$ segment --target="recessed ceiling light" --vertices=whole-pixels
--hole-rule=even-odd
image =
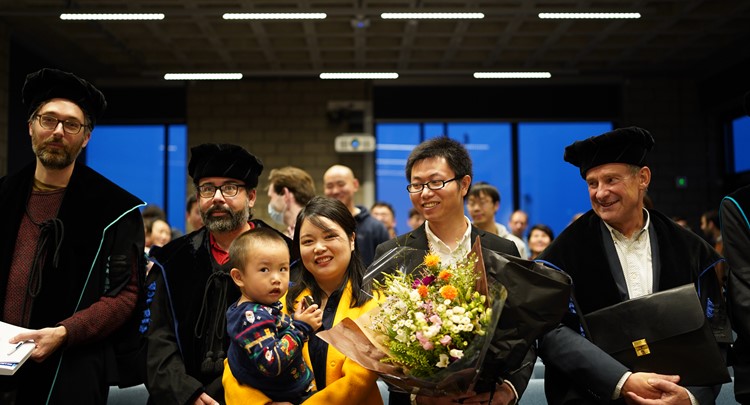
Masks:
[[[165,18],[165,14],[161,13],[64,13],[60,15],[60,20],[162,20]]]
[[[397,79],[399,75],[397,73],[389,72],[367,72],[359,73],[341,72],[336,73],[321,73],[320,76],[321,79]]]
[[[641,13],[539,13],[538,16],[541,19],[637,19],[641,18]]]
[[[461,13],[458,12],[454,13],[381,13],[381,19],[482,19],[486,16],[482,13]]]
[[[226,13],[222,15],[224,20],[286,20],[288,19],[293,20],[318,19],[325,19],[328,15],[324,13]]]
[[[168,73],[164,75],[164,80],[239,80],[243,77],[242,73]]]
[[[473,76],[477,79],[542,79],[551,78],[551,73],[547,72],[475,72]]]

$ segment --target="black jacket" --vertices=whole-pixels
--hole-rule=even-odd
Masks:
[[[709,244],[693,233],[681,227],[659,212],[649,209],[651,227],[650,232],[654,268],[653,291],[658,292],[694,282],[700,292],[703,308],[711,306],[713,311],[709,321],[719,342],[728,342],[731,336],[724,302],[714,267],[722,259]],[[627,369],[580,335],[579,319],[575,313],[571,312],[563,319],[569,330],[556,329],[546,335],[540,344],[539,354],[545,362],[545,387],[548,401],[552,404],[564,403],[568,399],[608,402],[619,380]],[[613,269],[606,251],[603,224],[601,220],[593,211],[589,211],[563,231],[537,259],[550,263],[569,274],[572,279],[579,310],[584,314],[618,303],[626,299],[627,290],[620,267]],[[702,404],[710,397],[716,398],[712,389],[697,388],[690,390]]]
[[[750,320],[748,316],[750,309],[750,186],[745,186],[724,198],[721,204],[720,214],[724,251],[729,268],[727,280],[727,293],[730,315],[737,338],[733,346],[734,350],[733,363],[735,380],[734,385],[736,400],[744,404],[750,403]]]
[[[221,403],[225,402],[221,380],[229,339],[226,334],[226,309],[239,299],[240,293],[229,275],[230,264],[218,265],[210,253],[209,233],[205,227],[167,243],[165,247],[152,249],[150,255],[154,263],[148,278],[147,287],[155,292],[149,308],[148,329],[147,385],[150,395],[149,403],[158,404],[186,404],[205,392]],[[259,220],[251,220],[252,226],[269,227]],[[284,236],[288,243],[292,241]]]
[[[104,296],[115,296],[129,283],[135,262],[143,255],[144,237],[143,223],[138,207],[146,204],[85,165],[76,163],[57,216],[63,229],[58,268],[53,267],[51,258],[54,248],[42,253],[48,258],[42,270],[42,287],[34,301],[29,325],[24,326],[33,329],[52,327],[79,311],[87,308]],[[52,401],[79,398],[83,404],[87,402],[85,391],[101,384],[117,383],[117,375],[111,338],[103,335],[99,340],[81,347],[65,347],[41,363],[26,362],[13,382],[24,395],[37,395],[37,399],[21,400],[30,403],[40,400],[43,404],[50,389],[55,371],[60,363],[60,369]],[[4,217],[0,231],[0,307],[4,306],[8,274],[20,225],[33,183],[35,164],[30,164],[18,173],[0,179],[0,210]],[[80,383],[72,383],[77,377]],[[2,378],[4,384],[10,379]]]

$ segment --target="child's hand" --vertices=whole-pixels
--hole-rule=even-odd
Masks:
[[[321,327],[322,323],[322,311],[317,304],[313,304],[308,307],[302,310],[302,305],[298,305],[297,309],[295,312],[295,319],[303,322],[309,325],[315,332]]]

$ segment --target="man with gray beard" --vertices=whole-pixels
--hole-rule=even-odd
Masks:
[[[256,188],[263,166],[262,161],[239,146],[227,144],[203,144],[191,149],[192,156],[187,169],[196,187],[199,210],[205,227],[174,240],[162,248],[154,248],[150,253],[154,265],[147,281],[148,290],[154,292],[142,324],[147,331],[148,350],[146,385],[150,394],[149,404],[208,404],[225,403],[221,379],[229,341],[226,335],[226,308],[240,296],[231,279],[228,249],[232,241],[242,233],[256,227],[269,227],[264,222],[250,218],[256,199]]]

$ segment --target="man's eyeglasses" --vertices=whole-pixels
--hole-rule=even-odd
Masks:
[[[85,125],[82,124],[76,120],[61,120],[53,116],[49,115],[36,115],[36,118],[38,118],[40,126],[46,130],[54,130],[61,122],[63,125],[63,131],[69,135],[73,135],[78,134]]]
[[[424,187],[426,187],[431,190],[438,190],[444,188],[446,184],[452,181],[458,180],[462,178],[462,176],[458,176],[448,180],[432,180],[428,182],[424,183],[412,183],[406,186],[407,191],[410,193],[418,193],[423,191]]]
[[[200,196],[204,198],[209,198],[214,197],[217,189],[220,190],[221,194],[225,197],[233,197],[237,195],[240,188],[245,187],[245,185],[237,184],[233,184],[229,183],[218,187],[212,184],[206,184],[198,186],[197,188]]]

